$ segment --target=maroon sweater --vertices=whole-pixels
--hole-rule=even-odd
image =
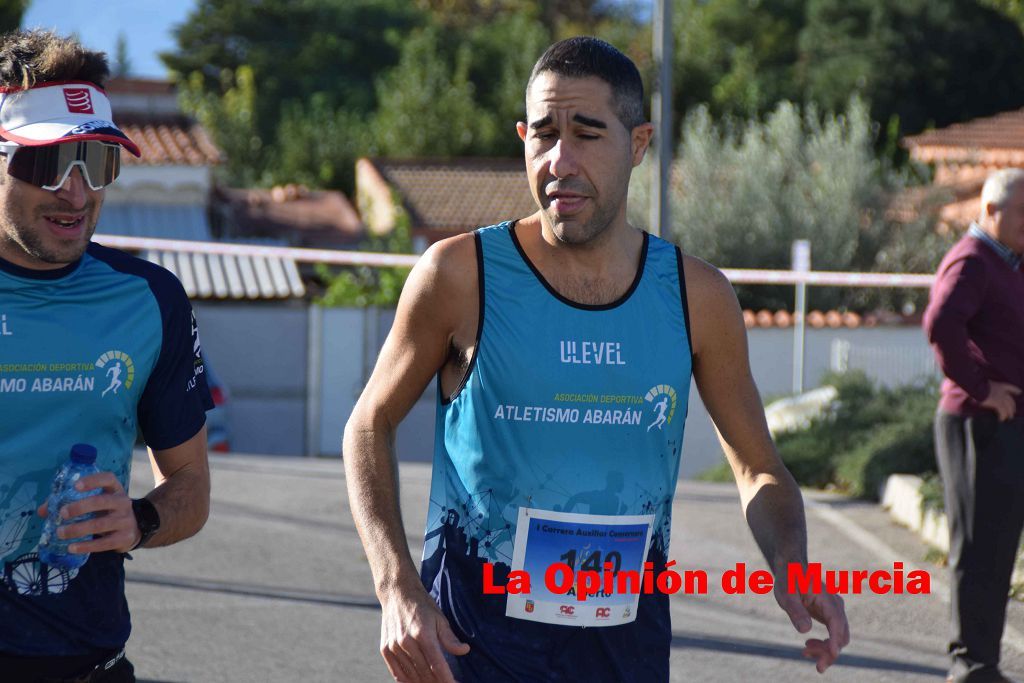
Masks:
[[[942,385],[940,407],[945,412],[962,416],[973,416],[985,410],[979,405],[989,396],[988,380],[1007,382],[1024,389],[1024,269],[1015,269],[988,244],[966,234],[945,256],[939,267],[924,317],[924,328],[946,378]],[[1017,396],[1017,416],[1024,415],[1024,394]]]

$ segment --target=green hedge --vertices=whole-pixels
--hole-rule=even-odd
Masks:
[[[926,474],[935,471],[933,430],[932,425],[938,397],[938,382],[890,389],[876,386],[861,372],[827,375],[822,384],[837,387],[837,401],[822,415],[815,419],[804,429],[778,435],[776,444],[781,457],[800,485],[821,488],[831,488],[860,497],[877,498],[881,485],[890,473]],[[720,466],[701,478],[716,480],[731,478],[728,466]]]

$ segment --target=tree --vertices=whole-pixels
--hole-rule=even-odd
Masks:
[[[1000,13],[968,0],[808,0],[806,25],[800,36],[800,51],[806,67],[805,98],[827,108],[841,107],[851,93],[859,93],[870,101],[872,119],[884,122],[897,118],[904,133],[915,133],[929,126],[941,126],[1024,106],[1024,37],[1019,26]]]
[[[115,47],[115,57],[112,72],[113,77],[126,77],[130,75],[132,67],[128,51],[127,39],[124,32],[120,31],[117,37]]]
[[[243,65],[234,70],[225,68],[221,73],[220,93],[207,90],[200,72],[192,72],[188,79],[179,84],[179,98],[183,109],[193,114],[206,129],[212,132],[217,143],[226,156],[226,163],[221,171],[228,183],[240,186],[252,186],[260,184],[264,171],[264,144],[257,126],[257,102],[256,79],[251,67]]]
[[[375,153],[393,156],[511,156],[521,153],[520,143],[515,133],[515,123],[524,116],[525,86],[534,62],[550,41],[550,34],[539,22],[524,15],[501,15],[494,22],[474,24],[453,37],[440,26],[432,25],[416,31],[406,39],[399,64],[382,75],[377,82],[379,106],[374,123]],[[507,40],[510,35],[517,36],[515,41]]]
[[[29,4],[29,0],[0,0],[0,33],[5,33],[16,30],[20,27],[25,12]]]
[[[1013,20],[1024,29],[1024,0],[980,0],[982,5],[996,10]]]
[[[358,307],[375,306],[394,307],[397,303],[411,269],[399,267],[380,267],[374,268],[365,266],[343,267],[333,271],[323,264],[317,264],[317,274],[325,284],[324,294],[316,302],[324,306],[335,307],[354,306]],[[399,200],[392,198],[396,213],[396,225],[388,235],[371,237],[366,242],[366,249],[373,252],[396,253],[409,253],[413,251],[410,219]]]
[[[675,29],[679,37],[674,80],[674,109],[678,117],[704,103],[713,115],[763,116],[784,100],[835,110],[842,109],[852,93],[868,102],[872,119],[888,124],[881,145],[892,143],[886,137],[917,132],[930,125],[943,125],[1024,106],[1024,36],[1012,20],[971,0],[714,0],[676,0]],[[1010,5],[1013,0],[989,0]]]
[[[521,144],[514,132],[515,122],[524,117],[525,87],[535,61],[563,29],[572,34],[582,31],[571,28],[583,22],[587,33],[593,33],[641,56],[639,62],[649,61],[649,32],[640,29],[637,18],[618,5],[590,0],[564,0],[543,3],[532,0],[421,0],[420,5],[433,11],[431,23],[407,36],[399,63],[377,80],[378,104],[376,126],[379,153],[403,156],[439,155],[513,156],[521,153]]]
[[[603,0],[416,0],[417,5],[437,17],[443,25],[461,30],[502,20],[513,15],[538,21],[559,38],[583,34],[597,35],[603,24],[609,21],[619,21],[636,16],[638,0],[626,2],[611,2]]]
[[[373,124],[377,150],[381,155],[406,157],[427,156],[458,156],[487,145],[495,136],[493,117],[487,112],[478,109],[474,100],[474,87],[468,78],[470,54],[468,44],[460,45],[451,61],[440,50],[441,40],[438,29],[431,27],[415,33],[406,40],[400,63],[380,79],[377,86],[380,105]]]
[[[375,104],[373,80],[378,72],[397,61],[399,36],[419,19],[403,0],[200,0],[198,6],[175,32],[179,50],[160,56],[175,73],[186,75],[196,72],[202,74],[204,90],[216,92],[222,87],[221,72],[226,68],[234,70],[243,65],[250,67],[260,86],[261,97],[257,114],[278,113],[278,103],[289,99],[300,100],[318,91],[331,94],[355,111],[371,111]],[[277,123],[268,119],[262,132],[269,133]]]
[[[290,143],[276,138],[288,114],[287,128],[294,129],[296,116],[317,98],[316,115],[341,110],[352,116],[369,116],[376,106],[375,76],[397,62],[402,33],[424,18],[405,0],[200,0],[185,22],[174,30],[178,49],[160,56],[187,91],[182,98],[184,110],[197,116],[228,155],[227,180],[238,185],[270,180],[277,175],[264,166],[276,157],[263,150]],[[235,108],[217,101],[233,97]],[[315,168],[307,171],[316,177],[322,175]]]
[[[677,240],[687,252],[723,267],[789,269],[791,243],[798,238],[811,240],[815,270],[898,270],[900,265],[892,257],[900,251],[890,246],[898,229],[884,215],[889,198],[903,186],[904,180],[873,157],[874,131],[865,102],[853,98],[843,116],[821,115],[811,106],[803,113],[793,103],[783,102],[763,121],[714,123],[707,107],[698,107],[685,121],[677,168],[671,190],[672,226],[663,232]],[[790,308],[793,298],[792,287],[759,286],[739,288],[742,303],[749,308]],[[810,305],[825,308],[856,304],[864,308],[876,302],[858,298],[852,290],[810,289]],[[634,176],[633,201],[630,207],[631,220],[644,226],[649,175],[642,166]],[[905,229],[918,237],[928,231],[925,221]],[[883,263],[879,254],[889,255]]]
[[[183,108],[200,119],[229,157],[222,174],[233,184],[300,182],[352,192],[354,159],[365,154],[404,156],[508,156],[521,151],[513,126],[524,112],[524,88],[534,62],[558,30],[574,31],[579,25],[646,54],[648,41],[634,19],[617,5],[603,0],[416,0],[200,0],[186,22],[176,29],[177,51],[162,56],[181,86]]]
[[[727,114],[748,117],[765,113],[782,100],[800,101],[800,86],[796,71],[799,60],[797,38],[803,26],[805,0],[765,0],[755,3],[744,0],[676,0],[673,16],[674,34],[678,36],[674,70],[674,110],[680,117],[696,106],[705,105],[714,116]]]
[[[284,106],[275,139],[279,142],[267,150],[266,180],[274,184],[300,183],[310,187],[353,188],[355,181],[354,160],[374,148],[370,124],[365,115],[332,105],[329,98],[321,93],[316,93],[306,103],[290,102]]]
[[[475,152],[480,155],[495,156],[516,156],[522,153],[521,143],[515,132],[515,123],[525,117],[525,87],[535,62],[552,40],[550,32],[541,22],[530,17],[528,13],[502,15],[493,22],[475,24],[467,31],[466,42],[471,58],[468,64],[467,76],[474,89],[476,106],[490,120],[488,124],[493,131],[486,147]],[[517,36],[515,41],[508,40],[507,36]]]

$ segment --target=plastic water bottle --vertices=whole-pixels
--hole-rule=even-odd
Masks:
[[[97,453],[96,447],[86,444],[74,444],[71,449],[69,461],[62,466],[54,478],[50,495],[47,502],[48,513],[39,544],[39,560],[49,566],[69,570],[80,568],[89,558],[89,553],[70,553],[67,548],[70,544],[92,540],[91,536],[72,539],[62,539],[57,536],[57,528],[63,524],[70,524],[90,519],[95,516],[91,513],[68,520],[60,520],[60,509],[73,502],[101,493],[101,488],[79,491],[73,487],[81,478],[99,472],[95,464]]]

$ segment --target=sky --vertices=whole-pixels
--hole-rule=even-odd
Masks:
[[[132,76],[156,78],[166,77],[166,71],[156,54],[160,52],[174,50],[175,44],[171,31],[174,26],[183,22],[192,8],[196,5],[196,0],[104,0],[100,2],[77,0],[31,0],[22,22],[23,28],[43,27],[53,29],[59,33],[77,33],[85,46],[106,51],[113,63],[117,36],[122,31],[126,38]]]

